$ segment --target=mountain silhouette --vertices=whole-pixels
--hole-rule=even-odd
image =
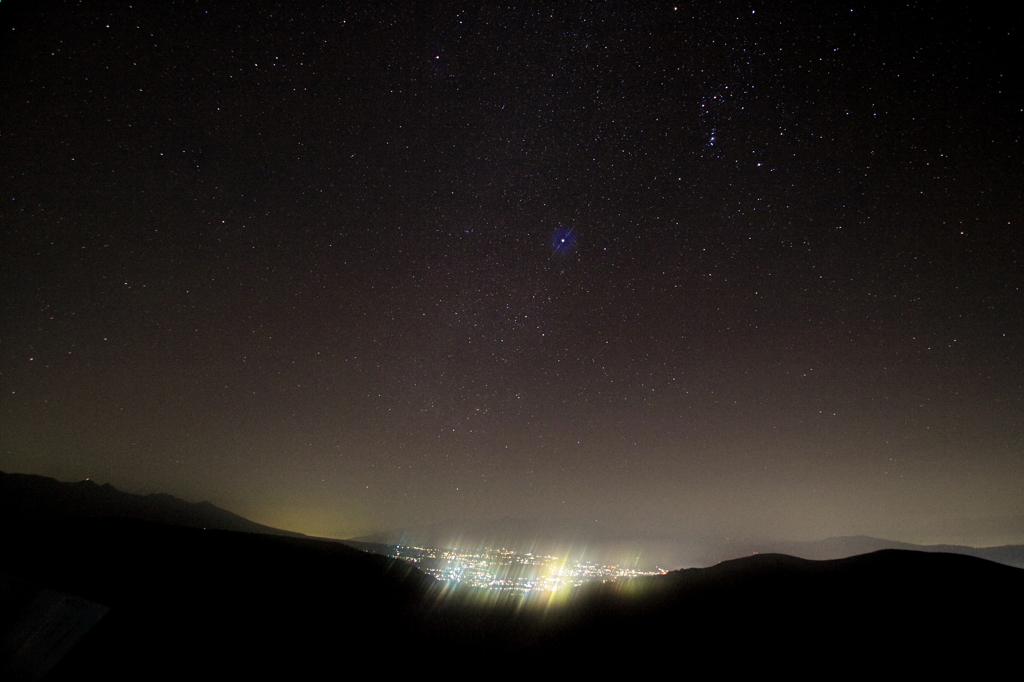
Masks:
[[[1006,545],[990,547],[976,547],[946,544],[928,545],[913,544],[865,536],[844,536],[809,542],[782,542],[759,544],[751,543],[752,551],[783,553],[803,558],[822,560],[842,558],[889,549],[898,549],[925,552],[931,552],[968,555],[1019,568],[1024,568],[1024,545]]]
[[[683,531],[676,536],[659,535],[632,537],[605,529],[593,523],[578,523],[567,520],[541,521],[526,519],[502,518],[467,522],[450,521],[402,528],[365,535],[346,541],[369,551],[389,551],[395,544],[441,548],[452,547],[469,548],[500,547],[560,556],[574,556],[584,553],[589,560],[619,565],[640,560],[640,568],[647,570],[657,567],[704,567],[745,555],[773,553],[820,560],[843,558],[888,549],[964,554],[1024,569],[1024,545],[1007,545],[991,547],[975,547],[960,545],[922,545],[865,536],[833,537],[815,541],[728,540],[687,536]]]
[[[0,472],[0,522],[17,522],[23,520],[109,518],[130,519],[177,526],[303,537],[304,535],[259,524],[207,502],[190,503],[165,493],[139,495],[123,492],[108,484],[100,485],[90,480],[67,483],[43,476]]]
[[[963,555],[889,549],[843,559],[818,561],[777,554],[761,554],[666,574],[526,597],[440,584],[408,564],[328,540],[171,525],[133,518],[72,516],[67,510],[37,518],[5,501],[0,549],[0,573],[108,607],[109,611],[51,671],[46,680],[109,679],[307,678],[343,675],[423,674],[427,670],[490,676],[702,671],[710,674],[779,669],[806,674],[984,671],[1015,658],[1020,632],[1015,616],[1024,604],[1023,570]]]

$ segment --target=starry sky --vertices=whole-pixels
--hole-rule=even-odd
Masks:
[[[721,535],[801,539],[860,533],[911,541],[1024,542],[1023,54],[1020,22],[976,3],[840,4],[829,2],[588,2],[540,4],[199,2],[12,2],[4,1],[0,63],[0,469],[209,501],[263,523],[333,538],[448,520],[524,519],[594,523],[622,535]]]

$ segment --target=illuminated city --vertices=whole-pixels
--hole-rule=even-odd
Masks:
[[[635,577],[664,574],[665,570],[645,571],[612,565],[605,565],[547,555],[521,554],[505,549],[467,550],[396,546],[390,556],[416,564],[419,568],[439,581],[486,589],[523,592],[552,591],[596,581],[606,582]]]

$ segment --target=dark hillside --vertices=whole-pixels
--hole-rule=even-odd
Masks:
[[[383,641],[414,642],[413,632],[422,632],[420,609],[431,580],[404,563],[395,563],[331,542],[158,525],[129,520],[103,519],[38,523],[4,530],[0,572],[110,606],[110,612],[52,672],[53,679],[80,679],[92,670],[103,679],[193,678],[196,670],[218,673],[310,673],[332,657],[375,650]]]
[[[567,593],[533,595],[525,599],[506,593],[447,587],[409,565],[328,540],[176,526],[100,513],[81,499],[125,499],[111,489],[61,484],[68,498],[50,497],[51,510],[23,495],[20,508],[7,496],[0,505],[0,573],[111,608],[46,678],[56,680],[311,678],[327,673],[337,675],[358,663],[360,670],[406,674],[438,666],[473,671],[530,671],[601,672],[608,665],[669,666],[675,669],[751,670],[768,665],[815,671],[871,671],[879,665],[910,671],[982,670],[1014,657],[1022,633],[1016,617],[1024,605],[1024,574],[1022,570],[963,555],[886,550],[844,559],[815,561],[778,554],[762,554],[643,579],[592,585]],[[168,496],[145,496],[156,517],[185,504]],[[20,482],[46,490],[50,484],[30,476]]]
[[[713,567],[677,571],[634,584],[604,585],[580,592],[566,611],[566,626],[551,645],[565,651],[592,651],[601,640],[624,650],[668,650],[682,642],[704,652],[788,665],[797,660],[846,660],[843,666],[865,669],[883,659],[891,666],[931,669],[935,666],[967,667],[1007,659],[1022,635],[1020,625],[1010,616],[1024,606],[1024,571],[964,555],[885,550],[870,554],[830,561],[812,561],[781,555],[760,555],[724,562]]]

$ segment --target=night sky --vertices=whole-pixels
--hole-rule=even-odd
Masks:
[[[5,2],[0,80],[0,469],[206,500],[266,524],[335,538],[448,520],[524,519],[595,524],[614,533],[814,539],[843,534],[979,544],[1024,541],[1024,95],[1024,36],[1017,21],[981,5],[698,2],[689,4],[606,2],[506,5],[225,2]]]

